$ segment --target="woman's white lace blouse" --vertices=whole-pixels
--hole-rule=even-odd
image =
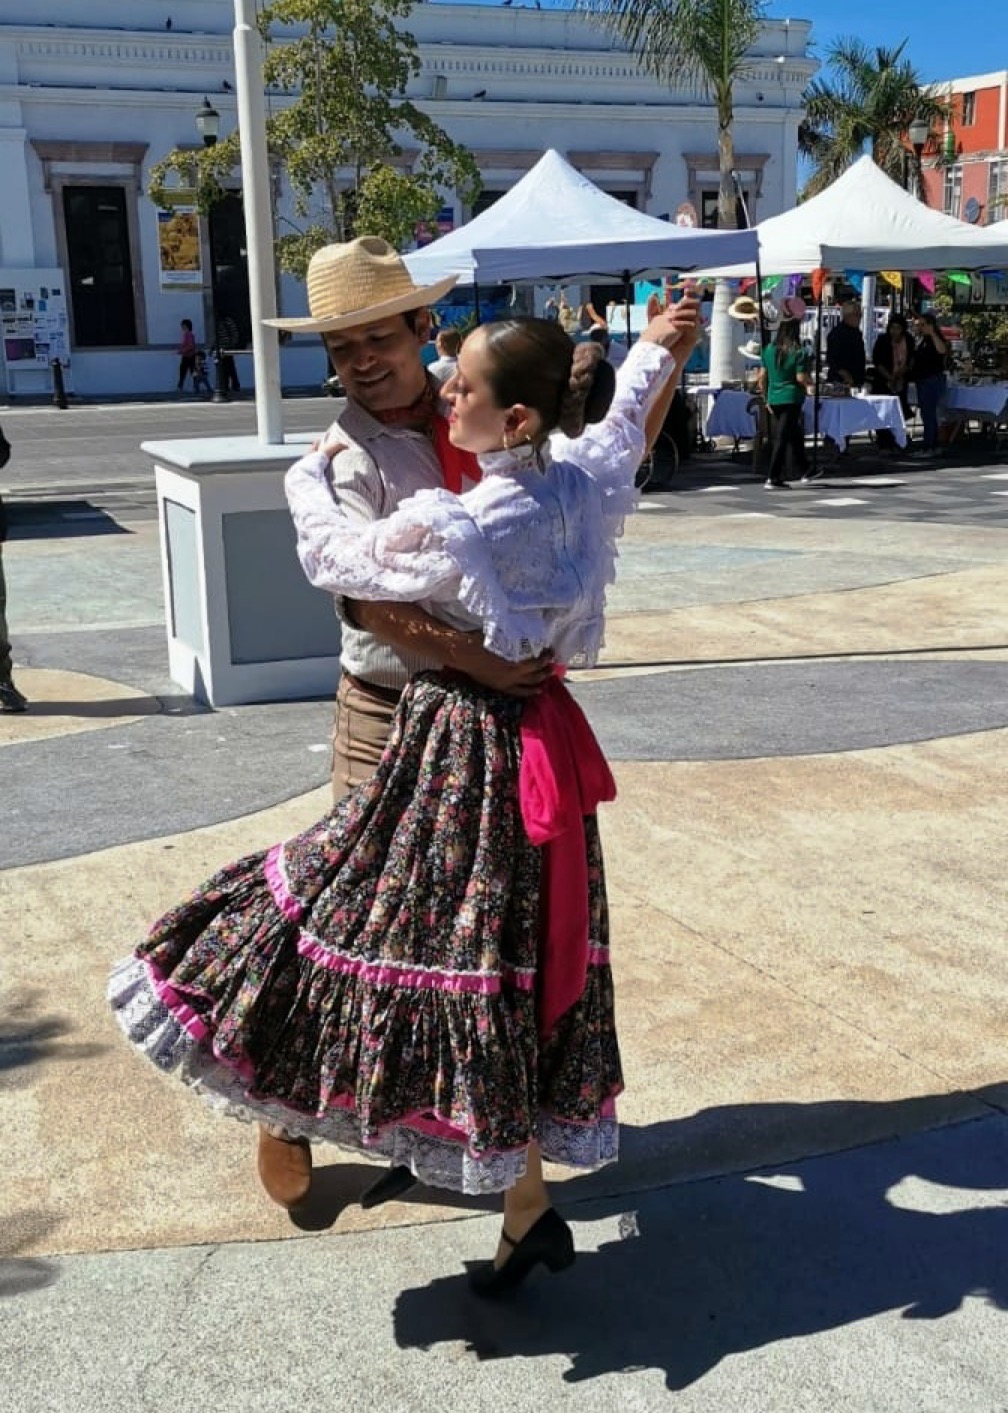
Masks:
[[[364,524],[348,519],[334,501],[325,479],[329,460],[320,453],[309,453],[287,472],[286,491],[297,531],[299,558],[311,584],[352,599],[416,602],[444,621],[463,628],[482,628],[486,649],[514,662],[552,647],[559,662],[591,666],[601,649],[606,588],[615,578],[616,542],[638,497],[633,482],[644,452],[644,423],[648,409],[674,366],[671,356],[656,344],[638,342],[618,372],[616,393],[607,418],[574,440],[557,435],[537,456],[527,447],[481,455],[482,482],[461,497],[443,490],[424,490],[405,500],[388,518]]]

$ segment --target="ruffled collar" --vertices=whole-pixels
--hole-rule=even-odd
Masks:
[[[538,448],[526,444],[516,447],[478,454],[477,460],[484,476],[508,474],[513,476],[530,472],[541,474],[547,470],[552,460],[548,441]]]

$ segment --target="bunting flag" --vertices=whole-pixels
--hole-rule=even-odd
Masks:
[[[828,274],[828,271],[824,267],[820,267],[811,271],[811,284],[813,295],[816,301],[820,300],[823,292]]]
[[[852,286],[860,296],[863,292],[864,281],[866,271],[848,270],[845,273],[845,281]]]
[[[934,272],[929,271],[916,271],[916,278],[928,294],[934,295],[936,285]]]
[[[886,271],[884,270],[879,272],[882,278],[886,280],[891,286],[898,290],[902,290],[903,284],[903,276],[901,272],[897,271]]]
[[[770,293],[777,289],[781,284],[784,277],[777,275],[764,277],[762,280],[762,288],[765,293]]]
[[[947,271],[947,277],[952,283],[969,286],[971,283],[970,277],[967,273],[960,271]]]

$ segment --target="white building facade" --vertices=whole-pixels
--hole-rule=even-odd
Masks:
[[[174,384],[180,320],[190,318],[200,344],[211,344],[215,301],[234,300],[237,322],[243,318],[244,246],[238,172],[235,198],[211,221],[181,210],[173,223],[145,196],[150,166],[174,146],[198,146],[195,113],[208,95],[227,133],[236,123],[231,0],[170,0],[141,6],[121,0],[0,0],[0,321],[3,327],[0,394],[46,390],[54,356],[65,362],[67,387],[83,397],[165,391]],[[479,208],[509,188],[552,146],[600,186],[654,215],[671,217],[688,202],[703,222],[713,224],[718,180],[715,109],[701,94],[659,86],[609,34],[572,12],[511,6],[447,5],[418,3],[407,25],[418,41],[423,66],[407,94],[475,154],[485,185]],[[750,74],[735,88],[736,163],[752,222],[794,206],[801,95],[818,64],[809,55],[809,21],[767,21],[753,50]],[[285,387],[318,385],[322,370],[317,340],[295,340],[281,352]],[[283,277],[279,305],[284,313],[304,312],[304,288]],[[445,218],[460,225],[471,215],[451,193],[445,195]],[[251,378],[251,358],[238,358],[243,382]],[[281,214],[286,196],[282,179],[277,188]]]

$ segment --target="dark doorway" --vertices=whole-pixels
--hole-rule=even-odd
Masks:
[[[220,340],[225,347],[244,348],[249,346],[252,337],[245,224],[241,194],[232,192],[227,194],[213,205],[209,213],[208,230],[211,270],[211,284],[214,319],[219,326],[226,319],[235,326],[237,336],[229,329]]]
[[[68,186],[63,188],[63,205],[75,345],[81,347],[136,346],[137,339],[125,189],[120,186]]]

